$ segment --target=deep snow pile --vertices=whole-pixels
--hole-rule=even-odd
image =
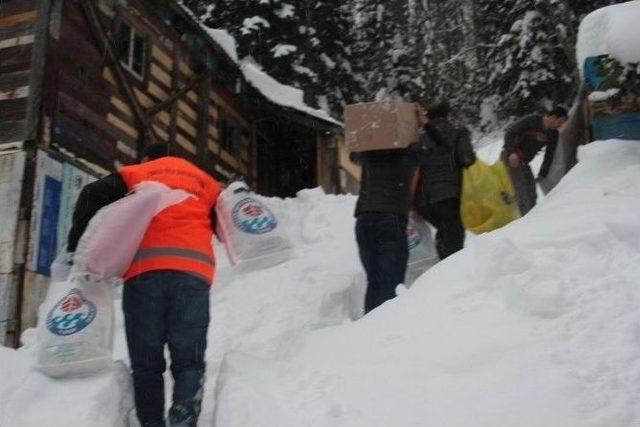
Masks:
[[[637,314],[640,301],[640,186],[640,143],[631,141],[606,141],[589,145],[580,151],[581,162],[529,215],[499,231],[469,240],[468,248],[433,268],[399,297],[355,322],[363,291],[352,287],[352,279],[360,269],[353,232],[354,196],[324,196],[319,189],[302,191],[295,199],[266,199],[296,245],[296,258],[277,267],[240,276],[233,275],[219,247],[217,284],[212,293],[212,319],[209,337],[207,382],[200,426],[414,426],[435,425],[458,426],[625,426],[640,423],[640,319]],[[130,378],[122,361],[111,372],[90,378],[54,381],[31,369],[36,336],[27,330],[22,350],[0,349],[0,426],[100,427],[121,426],[131,405]],[[121,316],[117,321],[116,359],[126,360]],[[493,161],[500,148],[490,144],[478,150],[484,160]]]
[[[576,48],[576,53],[579,66],[582,73],[582,67],[586,58],[602,55],[609,55],[622,63],[640,63],[640,44],[629,42],[640,39],[640,0],[634,0],[623,3],[609,6],[598,9],[587,15],[580,23]]]
[[[358,321],[313,332],[269,356],[227,355],[218,386],[216,426],[419,426],[430,425],[465,426],[628,426],[640,423],[640,319],[638,312],[640,301],[640,144],[636,141],[604,141],[583,148],[580,163],[547,198],[526,217],[494,233],[475,239],[469,247],[425,273],[410,290]]]
[[[263,199],[275,213],[280,224],[285,224],[296,250],[296,259],[272,268],[238,276],[223,268],[212,297],[212,318],[209,336],[207,385],[201,425],[210,426],[213,421],[216,381],[223,358],[228,355],[241,359],[245,356],[274,359],[286,359],[296,352],[308,331],[335,325],[359,316],[363,298],[362,289],[354,288],[353,277],[361,270],[355,244],[353,212],[356,198],[352,196],[327,196],[319,189],[300,191],[295,199]],[[251,405],[255,397],[248,397],[247,405]]]
[[[236,351],[268,357],[287,357],[308,330],[334,325],[359,315],[363,289],[353,289],[353,278],[360,269],[353,233],[355,196],[327,196],[319,189],[301,191],[295,199],[265,199],[295,245],[296,256],[294,260],[269,269],[237,276],[232,273],[222,247],[217,247],[218,267],[216,286],[212,292],[212,313],[207,354],[207,381],[200,425],[209,426],[213,424],[214,392],[219,368],[225,354]],[[36,427],[46,425],[50,427],[99,427],[122,426],[132,405],[130,377],[124,364],[119,361],[112,372],[85,379],[52,380],[31,368],[37,343],[34,329],[23,334],[24,347],[18,350],[0,348],[0,426]],[[118,299],[115,344],[115,358],[128,364],[120,303]],[[171,386],[170,375],[167,375],[167,391]]]
[[[35,330],[28,330],[23,337],[24,347],[18,350],[12,350],[0,347],[0,427],[19,426],[29,427],[48,426],[52,427],[75,426],[87,426],[100,427],[123,426],[128,412],[132,405],[132,397],[130,392],[131,380],[126,366],[119,360],[110,372],[87,378],[68,380],[57,380],[51,379],[32,369],[35,357]]]

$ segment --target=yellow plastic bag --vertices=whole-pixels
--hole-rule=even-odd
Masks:
[[[497,229],[520,217],[515,198],[515,192],[505,164],[499,160],[490,165],[478,159],[473,165],[463,171],[463,180],[461,202],[461,217],[465,228],[477,234]]]

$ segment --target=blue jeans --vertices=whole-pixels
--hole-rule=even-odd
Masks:
[[[367,289],[365,299],[365,313],[369,312],[386,301],[395,297],[395,289],[397,285],[404,282],[409,254],[407,240],[407,217],[389,213],[363,213],[357,216],[356,225],[356,237],[359,249],[359,255],[367,276]]]
[[[204,380],[206,339],[209,320],[209,284],[204,280],[185,272],[166,270],[146,272],[125,282],[123,293],[123,307],[127,340],[133,374],[134,392],[137,415],[143,427],[165,426],[164,409],[164,385],[163,374],[165,370],[164,347],[168,344],[171,357],[171,371],[174,379],[173,400],[169,413],[169,426],[196,426],[200,411]]]

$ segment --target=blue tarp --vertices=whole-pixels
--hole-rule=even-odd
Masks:
[[[598,64],[601,57],[589,57],[585,59],[584,66],[584,79],[586,84],[593,90],[597,89],[604,79],[599,75],[598,70]]]
[[[594,116],[590,121],[592,136],[592,140],[620,139],[635,140],[640,140],[640,112],[621,112],[612,114],[599,114]],[[599,56],[597,57],[588,57],[584,63],[584,81],[589,91],[604,90],[600,86],[604,79],[604,76],[600,75],[599,64],[600,60],[607,56]]]
[[[635,140],[640,140],[640,112],[626,112],[610,115],[600,115],[596,116],[591,119],[592,135],[592,140],[620,139]]]

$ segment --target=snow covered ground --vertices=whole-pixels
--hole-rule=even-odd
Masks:
[[[296,244],[296,259],[274,268],[234,277],[219,249],[219,275],[212,296],[212,319],[209,337],[207,385],[200,426],[234,427],[239,426],[629,426],[640,424],[640,286],[640,143],[633,141],[603,141],[581,148],[579,165],[527,216],[496,232],[470,239],[467,248],[426,272],[408,291],[357,321],[361,292],[352,286],[352,278],[360,269],[353,233],[354,196],[324,196],[318,189],[302,191],[295,200],[266,199]],[[36,334],[27,330],[21,350],[0,349],[0,426],[120,426],[131,403],[129,379],[124,363],[118,363],[112,372],[91,378],[54,381],[31,369]],[[116,358],[126,360],[121,319],[117,321]],[[491,162],[500,150],[493,143],[479,149],[480,157]]]
[[[295,199],[265,199],[281,224],[286,224],[288,232],[296,247],[296,260],[266,270],[237,276],[231,272],[223,247],[217,247],[218,269],[215,288],[212,293],[212,318],[209,336],[207,381],[200,425],[209,427],[213,424],[216,381],[223,358],[227,353],[242,352],[253,356],[285,357],[295,350],[295,345],[308,331],[342,323],[346,319],[359,317],[363,289],[352,295],[353,278],[360,269],[353,233],[354,221],[352,217],[356,199],[352,196],[326,196],[319,188],[301,191]],[[125,366],[127,354],[120,303],[117,299],[118,316],[116,321],[115,360],[121,360],[112,372],[85,379],[53,380],[32,369],[37,342],[35,330],[27,330],[23,336],[24,347],[16,351],[0,347],[0,426],[99,427],[123,426],[132,403],[130,379]],[[171,386],[170,375],[167,375],[167,391]]]
[[[359,321],[313,331],[294,345],[289,356],[227,355],[218,383],[217,426],[390,426],[444,425],[449,426],[625,426],[640,423],[640,321],[637,310],[640,299],[640,230],[637,210],[640,206],[640,146],[636,142],[609,141],[592,144],[581,151],[581,162],[538,207],[522,220],[477,239],[465,250],[428,271],[411,289]]]

